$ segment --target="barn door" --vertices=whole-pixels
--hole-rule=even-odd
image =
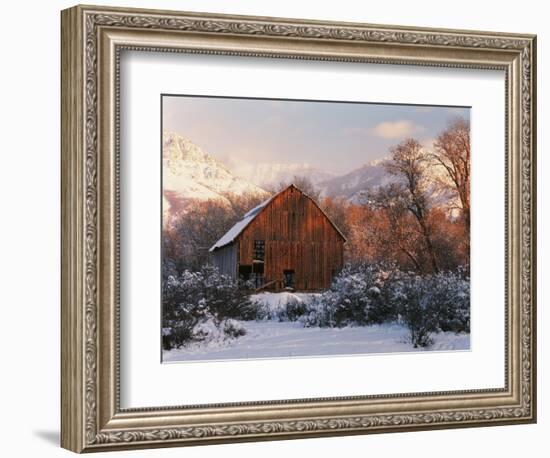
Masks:
[[[238,272],[239,276],[239,280],[240,279],[244,281],[248,281],[250,279],[252,271],[252,266],[250,265],[239,265]]]
[[[284,288],[289,288],[294,289],[295,285],[295,271],[293,270],[284,270],[283,273],[283,278]]]

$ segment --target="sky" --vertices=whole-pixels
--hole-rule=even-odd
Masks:
[[[406,138],[411,137],[424,144],[430,144],[451,120],[459,116],[469,119],[469,108],[386,104],[254,99],[164,95],[162,99],[163,109],[163,130],[179,133],[210,154],[223,162],[230,168],[244,162],[271,163],[306,163],[322,170],[337,174],[347,173],[370,161],[388,156],[390,148]]]

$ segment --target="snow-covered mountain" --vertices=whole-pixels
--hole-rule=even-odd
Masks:
[[[295,176],[304,177],[308,178],[313,184],[317,184],[335,177],[336,175],[318,168],[308,163],[255,163],[233,162],[228,165],[235,174],[265,189],[274,189],[281,183],[290,183]]]
[[[384,166],[390,159],[388,157],[371,161],[344,175],[337,176],[306,163],[261,163],[227,162],[228,167],[188,139],[176,133],[164,132],[163,137],[163,208],[165,215],[169,217],[185,209],[188,203],[195,200],[219,199],[228,203],[227,194],[256,194],[267,198],[269,194],[265,189],[272,189],[282,182],[290,183],[294,176],[307,177],[319,188],[324,196],[343,198],[355,203],[361,203],[361,191],[373,190],[397,180],[389,174]],[[449,208],[456,204],[456,198],[434,186],[431,196],[435,205]],[[446,175],[440,167],[432,167],[428,170],[432,182],[446,180]]]
[[[227,202],[227,194],[241,194],[248,193],[252,194],[269,195],[266,191],[245,179],[234,175],[219,161],[189,140],[176,133],[163,132],[163,208],[165,212],[173,213],[183,209],[190,200],[197,200],[220,199]]]
[[[383,158],[369,162],[358,168],[344,175],[335,177],[331,179],[323,181],[318,184],[324,196],[343,198],[353,201],[355,200],[359,192],[369,189],[372,190],[395,181],[395,177],[388,174],[384,165],[390,158]]]

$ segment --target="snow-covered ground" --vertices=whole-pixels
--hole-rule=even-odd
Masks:
[[[408,331],[405,327],[395,324],[374,325],[363,327],[325,328],[305,328],[299,322],[280,322],[272,320],[264,321],[247,321],[241,323],[247,328],[247,334],[237,339],[207,344],[194,344],[188,347],[163,352],[163,362],[235,359],[305,356],[342,355],[423,351],[437,351],[470,350],[470,335],[466,334],[441,333],[434,335],[435,344],[425,349],[415,349],[408,341]]]
[[[297,303],[303,303],[307,304],[311,302],[313,298],[320,295],[320,293],[305,293],[284,291],[276,293],[268,292],[263,292],[251,295],[250,300],[263,308],[267,311],[269,311],[272,316],[278,316],[278,314],[284,311],[289,303],[293,301]]]

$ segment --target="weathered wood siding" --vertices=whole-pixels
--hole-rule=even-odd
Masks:
[[[227,245],[222,248],[218,249],[212,253],[212,261],[214,266],[216,266],[221,274],[228,275],[232,277],[232,278],[236,278],[237,270],[237,247],[238,243],[232,243]]]
[[[339,271],[343,265],[343,247],[344,239],[314,202],[295,187],[289,187],[274,198],[242,232],[239,237],[239,264],[243,265],[252,264],[254,240],[265,240],[265,259],[264,272],[266,283],[276,280],[283,280],[283,270],[295,270],[295,290],[319,290],[328,288],[331,284],[333,273]]]

